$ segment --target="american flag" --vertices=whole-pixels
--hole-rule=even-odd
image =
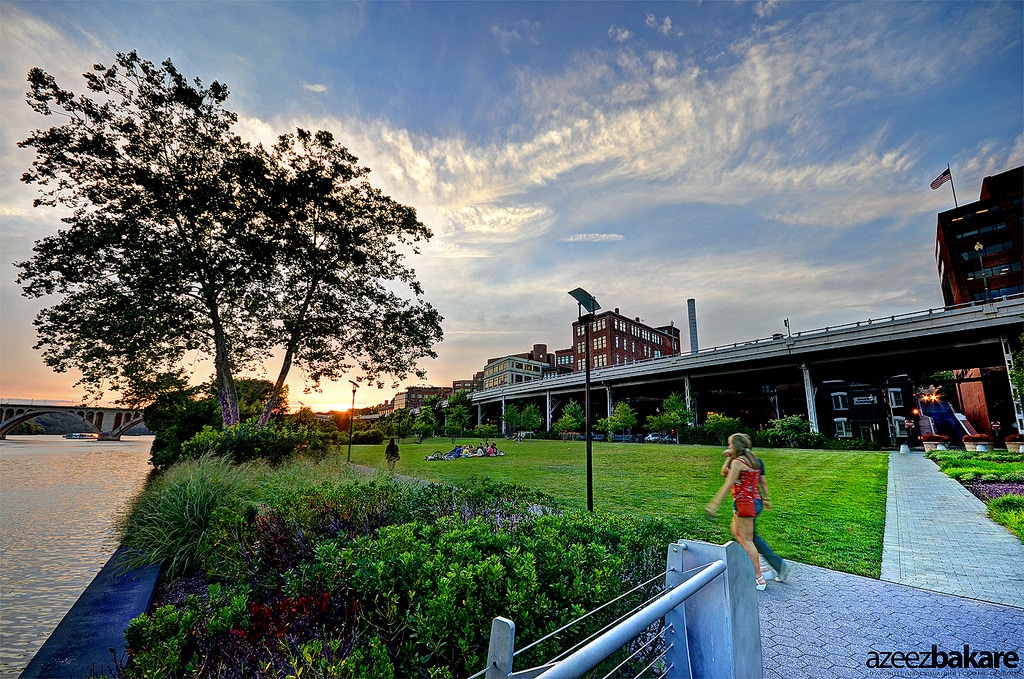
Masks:
[[[937,189],[941,186],[946,182],[951,180],[951,172],[948,166],[938,177],[931,182],[930,187],[933,190]]]

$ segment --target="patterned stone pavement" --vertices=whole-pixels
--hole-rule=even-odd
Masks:
[[[885,533],[881,573],[881,579],[945,593],[1024,608],[1024,545],[1019,538],[987,517],[985,505],[959,483],[940,471],[934,462],[924,457],[923,452],[895,453],[890,454]]]
[[[764,677],[772,679],[841,679],[865,677],[1024,677],[1024,546],[1016,536],[987,518],[984,505],[921,453],[891,453],[881,581],[796,563],[786,583],[771,582],[759,598]],[[984,652],[1014,652],[1020,659],[1015,667],[987,667]],[[906,654],[917,652],[915,667],[907,667]],[[868,665],[876,659],[882,663],[889,652],[889,667]]]
[[[864,677],[991,677],[1024,676],[1024,609],[944,594],[802,564],[795,564],[787,583],[770,582],[767,590],[758,594],[764,671],[765,679],[854,679]],[[886,653],[930,652],[933,644],[941,653],[962,652],[966,643],[970,651],[1012,651],[1022,658],[1017,668],[958,668],[948,667],[882,668],[868,666],[874,652],[881,661]],[[929,664],[921,656],[917,663]]]

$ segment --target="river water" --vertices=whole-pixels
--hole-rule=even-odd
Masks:
[[[120,442],[103,442],[44,436],[11,436],[0,442],[0,678],[17,677],[117,547],[115,529],[117,518],[129,502],[143,487],[150,468],[148,460],[152,437],[126,437]]]

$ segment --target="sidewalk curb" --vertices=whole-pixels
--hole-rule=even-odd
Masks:
[[[119,547],[64,617],[20,675],[21,679],[35,679],[58,677],[75,679],[112,673],[114,661],[111,649],[120,657],[125,648],[124,632],[130,620],[147,611],[153,597],[160,568],[158,564],[126,571],[122,564],[127,555],[125,547]]]

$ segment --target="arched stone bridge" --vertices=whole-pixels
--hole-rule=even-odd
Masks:
[[[118,441],[125,432],[143,422],[143,411],[124,408],[50,405],[10,401],[0,403],[0,440],[4,438],[19,425],[40,415],[51,413],[68,413],[76,416],[92,426],[100,435],[99,440]]]

